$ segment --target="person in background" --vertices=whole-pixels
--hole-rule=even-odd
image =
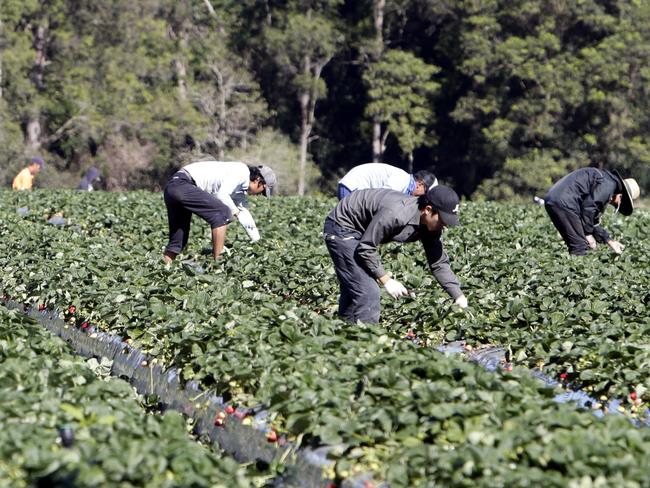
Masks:
[[[93,183],[100,180],[100,171],[95,167],[90,167],[86,172],[83,178],[81,179],[77,189],[84,191],[94,191]]]
[[[616,254],[620,254],[624,248],[622,244],[612,239],[599,222],[608,204],[615,206],[617,211],[626,216],[630,215],[634,210],[633,200],[640,196],[639,186],[633,178],[623,179],[617,171],[608,171],[590,167],[576,170],[565,176],[552,186],[544,198],[544,206],[554,225],[566,243],[569,253],[573,255],[585,255],[589,249],[596,249],[597,242],[607,244]]]
[[[169,228],[169,241],[164,252],[164,261],[171,262],[186,247],[189,235],[192,214],[198,215],[210,224],[212,232],[213,258],[219,259],[224,248],[227,226],[234,217],[238,219],[253,242],[259,239],[259,233],[251,214],[242,204],[236,205],[231,195],[245,194],[270,196],[272,189],[276,183],[276,176],[268,166],[249,166],[241,162],[224,162],[212,160],[205,160],[186,165],[172,176],[164,189],[164,200],[167,208]]]
[[[427,171],[419,171],[412,175],[401,169],[388,164],[380,163],[366,163],[353,168],[338,182],[338,199],[341,200],[346,196],[357,190],[366,189],[378,189],[383,188],[395,190],[408,195],[417,196],[424,194],[426,191],[436,186],[438,182],[435,176],[431,173]]]
[[[468,302],[461,289],[459,281],[451,269],[449,259],[443,248],[441,237],[444,227],[458,225],[459,198],[453,189],[445,186],[436,186],[417,198],[389,189],[375,189],[359,190],[342,199],[325,220],[323,235],[326,246],[332,259],[340,286],[339,307],[339,317],[350,322],[376,323],[380,318],[380,291],[378,283],[382,284],[389,295],[396,299],[409,294],[407,290],[398,280],[391,278],[382,265],[378,252],[379,245],[388,242],[422,242],[430,270],[439,283],[461,308],[467,307]]]
[[[15,190],[32,190],[34,177],[44,168],[45,164],[43,159],[39,157],[33,157],[28,166],[19,172],[12,182],[12,188]]]

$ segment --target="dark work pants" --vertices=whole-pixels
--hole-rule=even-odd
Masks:
[[[173,175],[167,184],[164,191],[164,200],[167,208],[169,228],[169,241],[165,250],[178,255],[184,249],[188,241],[192,214],[196,214],[208,222],[212,229],[220,227],[230,222],[232,216],[229,208],[222,202],[203,190],[197,187],[191,177],[186,173],[179,171]]]
[[[380,311],[380,290],[376,280],[362,268],[355,254],[361,236],[359,232],[343,229],[328,218],[325,222],[323,233],[326,245],[335,267],[336,273],[340,286],[339,309],[339,316],[344,320],[354,323],[358,321],[366,323],[375,323],[379,321]]]
[[[567,245],[569,253],[573,255],[586,255],[588,247],[582,221],[579,215],[571,211],[553,205],[545,204],[545,208],[554,225],[561,235]]]

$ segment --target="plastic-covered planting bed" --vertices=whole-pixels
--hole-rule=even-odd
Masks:
[[[112,361],[112,374],[127,380],[143,395],[153,395],[158,398],[163,408],[177,410],[194,420],[196,434],[206,437],[240,462],[284,463],[286,470],[273,482],[277,486],[328,487],[335,486],[327,474],[334,465],[327,457],[329,446],[312,449],[297,446],[274,432],[266,421],[267,413],[263,408],[237,409],[227,404],[222,397],[202,390],[195,381],[182,384],[177,368],[166,369],[119,337],[100,331],[84,324],[80,328],[66,323],[57,312],[42,310],[9,300],[4,300],[7,307],[20,310],[69,343],[78,354],[88,357],[107,358]],[[501,368],[509,370],[512,366],[503,347],[489,346],[473,349],[468,347],[463,340],[436,346],[441,353],[462,355],[465,359],[493,372]],[[574,390],[538,371],[527,370],[530,374],[549,387],[565,386],[565,390],[554,397],[557,403],[574,403],[578,408],[589,409],[598,417],[608,414],[621,414],[619,408],[623,402],[614,398],[603,406],[598,400],[578,389]],[[367,488],[372,478],[371,472],[363,476],[345,480],[339,485],[345,488]],[[646,410],[631,420],[637,427],[650,426],[650,410]],[[417,344],[417,339],[406,337]]]
[[[128,380],[140,394],[156,396],[163,409],[171,409],[181,412],[194,420],[194,430],[197,435],[207,437],[224,451],[240,462],[260,462],[269,464],[279,461],[287,468],[274,482],[274,486],[325,487],[335,486],[327,473],[333,462],[326,457],[330,448],[326,446],[316,449],[299,447],[276,434],[266,422],[267,412],[262,409],[237,409],[227,404],[221,397],[202,390],[195,381],[182,384],[177,368],[165,369],[141,352],[124,341],[121,337],[98,331],[92,326],[73,327],[60,318],[57,312],[42,310],[9,300],[4,300],[5,307],[19,310],[33,318],[50,331],[68,342],[77,353],[86,357],[106,358],[112,361],[111,373],[115,376]],[[366,488],[370,475],[343,481],[340,486],[344,488]]]
[[[477,364],[489,371],[495,371],[500,368],[511,369],[513,365],[507,361],[507,352],[505,348],[496,346],[468,350],[465,341],[456,341],[451,343],[437,346],[437,350],[444,353],[463,354],[468,360]],[[591,409],[596,416],[601,417],[607,414],[613,414],[618,415],[622,414],[620,408],[624,403],[618,399],[611,399],[604,405],[597,399],[579,389],[568,389],[556,395],[553,399],[559,403],[574,403],[578,408]],[[542,382],[547,386],[551,387],[566,386],[538,370],[526,370],[530,374]],[[638,427],[650,427],[650,409],[646,409],[635,418],[631,418],[632,423]]]

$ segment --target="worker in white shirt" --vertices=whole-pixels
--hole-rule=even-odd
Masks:
[[[255,222],[247,208],[240,202],[236,205],[231,195],[247,194],[252,195],[262,194],[269,196],[277,181],[274,172],[268,166],[249,166],[241,162],[226,162],[211,160],[204,160],[187,165],[173,175],[165,187],[164,198],[168,213],[169,231],[169,241],[164,252],[164,261],[171,262],[186,247],[189,235],[192,214],[196,214],[210,224],[212,232],[213,257],[218,260],[224,248],[227,227],[233,217],[237,218],[253,242],[260,238]]]
[[[346,196],[356,190],[369,189],[379,189],[383,188],[390,189],[401,192],[408,195],[417,196],[423,195],[424,193],[438,184],[437,180],[433,173],[426,171],[419,171],[414,174],[410,174],[403,170],[388,164],[380,163],[368,163],[354,167],[339,181],[338,188],[338,199],[341,200]]]

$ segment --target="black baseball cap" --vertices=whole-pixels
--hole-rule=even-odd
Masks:
[[[428,203],[438,212],[443,223],[448,226],[457,226],[460,224],[459,217],[459,206],[460,200],[458,195],[452,188],[442,185],[438,185],[427,191],[426,196]]]

